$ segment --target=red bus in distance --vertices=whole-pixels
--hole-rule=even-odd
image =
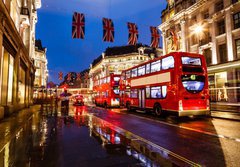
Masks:
[[[116,75],[112,73],[108,76],[98,79],[94,80],[93,83],[93,90],[95,93],[95,104],[98,106],[102,106],[106,108],[109,107],[118,107],[120,106],[119,101],[119,85],[120,75]]]
[[[183,52],[174,52],[163,56],[159,57],[126,70],[122,71],[120,82],[120,103],[125,106],[129,110],[140,110],[153,111],[159,116],[167,112],[175,114],[179,116],[204,115],[209,114],[209,97],[208,80],[206,63],[203,55]]]

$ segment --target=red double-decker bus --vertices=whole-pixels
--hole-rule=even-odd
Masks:
[[[141,110],[153,111],[159,116],[167,112],[171,112],[179,116],[201,115],[205,115],[209,113],[209,97],[208,80],[206,63],[203,55],[183,52],[174,52],[154,59],[123,71],[120,80],[120,103],[130,110],[136,109]]]
[[[95,93],[95,103],[97,106],[110,107],[118,107],[120,106],[119,99],[119,85],[120,75],[116,75],[112,73],[108,76],[94,80],[93,83],[93,90]]]

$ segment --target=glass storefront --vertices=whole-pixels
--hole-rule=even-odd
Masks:
[[[208,76],[209,82],[210,100],[213,102],[222,102],[235,103],[239,103],[240,101],[240,68],[233,68],[221,72],[211,73],[210,72]]]

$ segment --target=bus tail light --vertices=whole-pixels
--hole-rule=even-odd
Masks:
[[[182,100],[179,100],[179,111],[183,111],[183,109]]]
[[[211,109],[210,108],[210,103],[208,98],[207,100],[207,110]]]

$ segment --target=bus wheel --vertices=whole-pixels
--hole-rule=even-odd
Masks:
[[[163,113],[162,109],[160,105],[155,105],[154,110],[155,114],[158,116],[162,116],[163,114]]]

